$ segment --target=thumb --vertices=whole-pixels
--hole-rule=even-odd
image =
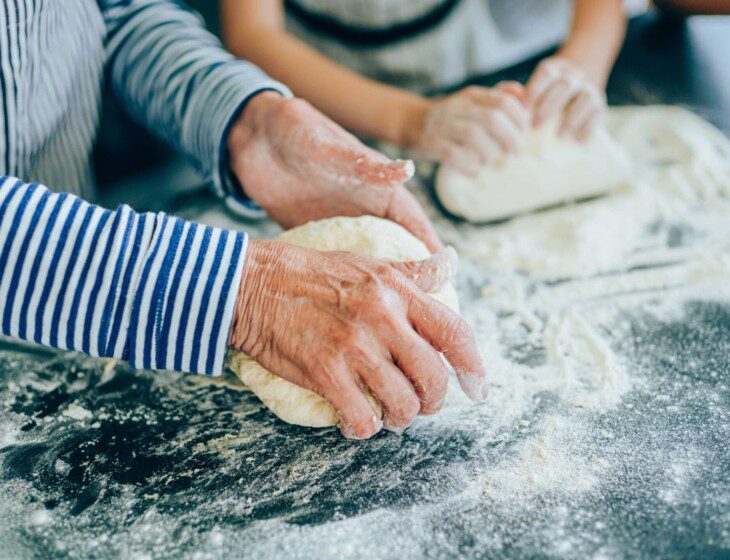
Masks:
[[[404,227],[426,244],[430,251],[435,252],[442,250],[444,246],[439,237],[433,225],[423,209],[417,201],[412,193],[404,187],[399,187],[392,192],[392,196],[388,210],[385,218],[397,223]]]
[[[458,256],[455,250],[451,247],[446,247],[437,253],[433,254],[430,258],[418,261],[391,263],[391,266],[403,274],[424,292],[429,293],[433,292],[441,288],[445,283],[453,278],[456,272],[458,264]]]

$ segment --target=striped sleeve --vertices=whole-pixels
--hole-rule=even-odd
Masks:
[[[254,203],[239,196],[228,175],[226,140],[230,126],[251,96],[263,90],[275,90],[286,96],[292,95],[286,87],[270,78],[254,65],[236,59],[224,50],[216,38],[205,30],[199,16],[171,0],[103,0],[99,2],[103,11],[107,30],[108,73],[114,89],[132,115],[181,151],[189,155],[206,178],[231,209],[246,216],[257,217],[263,213]]]
[[[39,184],[28,184],[14,178],[0,178],[0,333],[62,349],[79,350],[94,356],[127,359],[134,368],[164,369],[217,375],[221,373],[247,245],[246,234],[194,224],[160,213],[137,214],[126,205],[112,211],[97,207],[67,193],[55,194]]]

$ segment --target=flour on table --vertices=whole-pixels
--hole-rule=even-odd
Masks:
[[[601,127],[584,143],[558,136],[559,119],[554,119],[528,133],[524,144],[518,153],[508,156],[498,163],[484,166],[475,178],[468,177],[448,165],[441,166],[436,177],[436,192],[443,206],[454,215],[479,223],[510,217],[564,202],[596,196],[618,187],[632,174],[631,161],[620,145]]]
[[[480,405],[454,397],[438,415],[417,418],[409,431],[413,434],[440,434],[454,429],[474,439],[473,449],[484,449],[484,465],[458,499],[476,495],[493,497],[546,492],[564,492],[577,495],[602,481],[611,467],[587,454],[583,443],[599,441],[604,435],[590,431],[580,434],[590,418],[601,417],[622,404],[630,390],[643,391],[656,372],[639,370],[621,348],[634,337],[631,316],[651,317],[660,322],[681,322],[693,300],[729,302],[730,292],[730,143],[721,133],[695,115],[676,107],[653,106],[610,109],[607,130],[629,155],[634,175],[619,188],[600,198],[525,215],[499,225],[482,226],[451,220],[434,207],[426,189],[413,188],[445,242],[456,247],[461,256],[458,284],[462,315],[472,327],[487,368],[490,396]],[[510,453],[490,453],[497,441],[507,444]],[[429,180],[428,166],[419,166],[419,179]]]
[[[389,261],[399,262],[425,259],[431,255],[424,244],[402,227],[392,222],[370,216],[357,218],[339,217],[306,224],[283,233],[277,239],[298,246],[327,251],[347,251]],[[300,387],[270,372],[242,352],[230,350],[228,360],[229,366],[243,383],[255,393],[269,409],[285,422],[312,427],[324,427],[336,425],[339,421],[338,414],[327,401],[315,393]],[[454,286],[449,283],[430,295],[458,312],[458,300]],[[382,416],[380,405],[370,394],[366,393],[376,411]]]

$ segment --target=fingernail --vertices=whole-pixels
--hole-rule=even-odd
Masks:
[[[481,390],[482,400],[486,400],[489,396],[490,391],[489,390],[488,383],[484,380]]]
[[[383,423],[383,429],[398,434],[403,434],[407,427],[408,426],[395,426],[391,425],[390,421],[386,418]]]
[[[486,398],[484,392],[485,382],[475,376],[469,372],[466,372],[462,370],[456,369],[456,374],[463,391],[472,401],[481,401]]]
[[[355,440],[362,440],[367,439],[372,436],[361,437],[357,435],[351,426],[343,423],[341,426],[341,432],[345,438]],[[372,435],[380,431],[383,427],[383,423],[381,419],[374,415],[371,420],[374,423],[375,431]]]

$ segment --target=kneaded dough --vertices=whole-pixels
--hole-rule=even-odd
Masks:
[[[569,138],[562,138],[557,135],[559,120],[554,119],[531,131],[519,153],[509,156],[496,164],[483,167],[476,178],[467,177],[448,165],[442,165],[437,174],[435,183],[436,193],[443,206],[451,213],[473,222],[486,222],[506,218],[561,203],[602,194],[617,187],[630,177],[632,165],[628,156],[620,145],[610,136],[605,128],[599,127],[587,142],[581,143]]]
[[[428,258],[430,253],[422,242],[401,226],[390,221],[369,216],[355,218],[339,217],[309,223],[283,233],[277,239],[294,245],[326,251],[347,251],[395,262],[418,260]],[[228,366],[247,387],[278,417],[288,423],[311,427],[325,427],[337,425],[339,421],[338,415],[329,403],[314,392],[307,390],[271,373],[243,352],[231,349],[228,355]],[[439,290],[429,295],[458,312],[458,297],[454,286],[449,282]],[[368,393],[371,402],[381,417],[382,413],[379,403]]]

